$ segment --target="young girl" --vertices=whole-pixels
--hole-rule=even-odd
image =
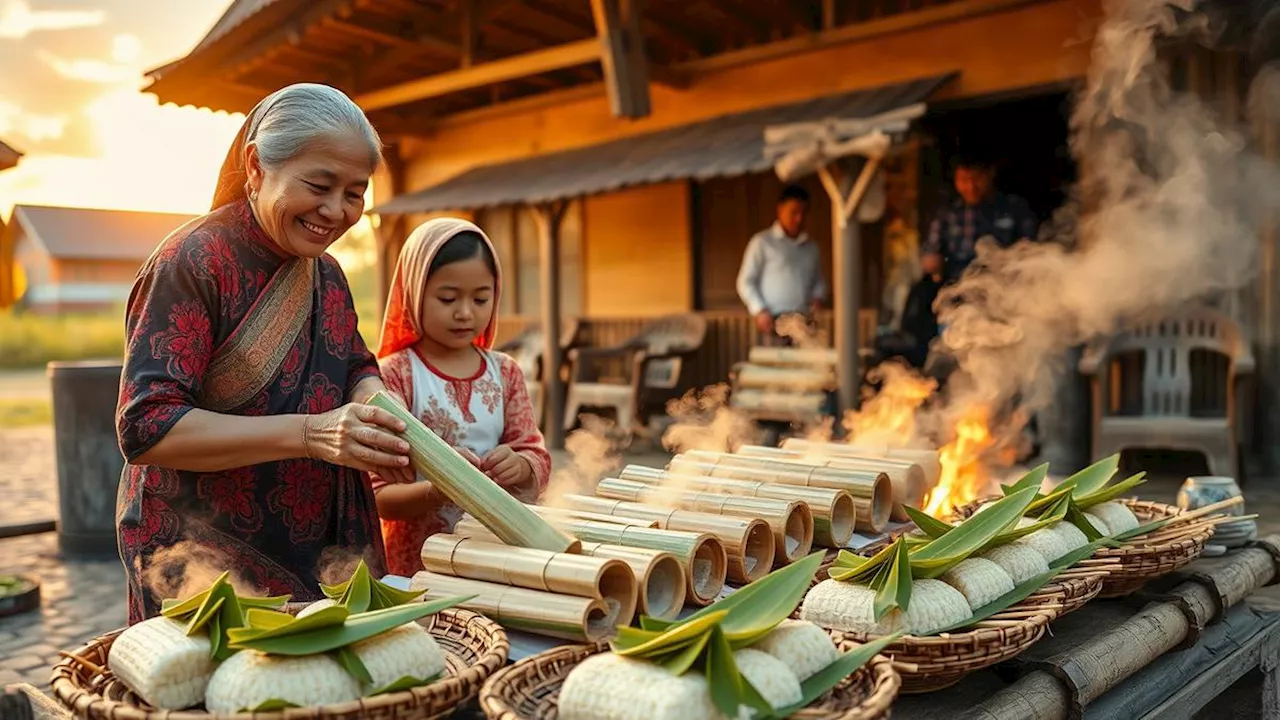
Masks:
[[[477,226],[461,219],[445,218],[428,221],[413,231],[399,256],[383,323],[378,355],[384,382],[422,422],[497,483],[525,502],[533,502],[546,489],[551,463],[519,368],[512,358],[492,350],[503,275],[491,242]],[[463,512],[420,476],[415,483],[390,483],[375,477],[374,485],[390,573],[408,577],[422,569],[420,553],[423,542],[431,534],[451,531]]]

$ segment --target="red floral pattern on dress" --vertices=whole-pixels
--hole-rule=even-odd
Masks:
[[[255,500],[256,478],[251,468],[246,467],[220,473],[201,474],[197,482],[197,496],[206,502],[216,513],[227,516],[232,527],[241,532],[248,534],[254,533],[262,527],[262,518],[261,511]]]
[[[267,497],[270,509],[284,516],[289,527],[289,538],[296,542],[305,542],[318,538],[324,530],[324,523],[329,511],[330,499],[323,486],[313,481],[314,461],[294,460],[279,463],[278,485],[270,491]]]
[[[503,394],[504,430],[500,441],[528,460],[533,470],[533,481],[529,486],[513,488],[512,493],[526,502],[534,502],[545,491],[551,472],[551,458],[536,422],[521,370],[512,358],[489,350],[488,358],[499,363]],[[455,504],[446,502],[419,518],[410,521],[382,519],[381,525],[389,573],[410,577],[422,568],[420,555],[423,542],[432,534],[451,531],[461,511]],[[389,390],[400,396],[408,407],[413,407],[415,398],[409,349],[389,355],[381,361],[383,379]],[[425,413],[421,421],[447,441],[446,435],[456,423],[451,419],[446,422],[434,413]],[[427,398],[426,406],[440,408],[435,398]],[[375,490],[385,486],[385,481],[375,477]],[[439,428],[433,422],[442,423]]]
[[[179,382],[190,383],[204,373],[211,355],[210,319],[205,309],[199,302],[192,301],[175,304],[169,315],[170,327],[151,336],[150,343],[152,357],[157,360],[165,360],[168,373]]]
[[[453,418],[451,414],[440,405],[436,397],[427,398],[426,408],[419,419],[445,442],[455,447],[459,447],[465,442],[466,436],[465,428]]]
[[[471,409],[471,399],[474,382],[469,380],[449,379],[445,385],[447,395],[450,401],[461,414],[464,420],[469,423],[476,423],[476,418]],[[434,397],[430,400],[434,403]]]
[[[352,338],[356,333],[356,317],[350,298],[350,293],[344,288],[330,282],[325,284],[322,301],[323,317],[323,335],[329,352],[339,356],[345,353],[351,345]]]
[[[318,414],[330,411],[343,404],[343,395],[341,389],[324,375],[319,373],[312,375],[304,392],[302,401],[297,411],[306,414]]]
[[[218,209],[168,237],[141,269],[130,296],[126,316],[125,364],[117,412],[118,440],[128,462],[117,499],[117,533],[126,578],[130,625],[159,613],[161,600],[146,579],[165,549],[186,542],[212,549],[255,590],[290,595],[298,602],[319,599],[320,574],[329,555],[363,556],[376,577],[385,573],[385,558],[372,490],[365,473],[321,462],[287,460],[214,473],[180,472],[138,462],[198,403],[201,382],[213,352],[242,324],[248,311],[286,257],[254,221],[245,201]],[[347,320],[327,321],[319,303],[277,378],[237,413],[244,415],[291,414],[303,407],[325,412],[344,403],[350,387],[377,373],[377,363]],[[349,296],[345,279],[333,258],[325,256],[319,266],[320,286]]]
[[[503,398],[503,389],[486,374],[475,382],[475,393],[478,394],[482,403],[489,412],[495,412]]]

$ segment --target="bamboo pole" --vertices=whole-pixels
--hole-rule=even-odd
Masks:
[[[741,584],[752,582],[767,574],[774,565],[775,546],[770,526],[763,519],[730,516],[666,508],[600,497],[566,494],[562,500],[572,506],[594,514],[643,519],[653,518],[661,529],[713,534],[724,544],[728,557],[728,579]]]
[[[748,355],[748,362],[755,365],[794,366],[820,367],[824,366],[833,367],[837,365],[839,358],[836,348],[797,348],[762,346],[755,346],[750,349]]]
[[[675,619],[683,606],[687,591],[687,585],[685,573],[676,556],[668,552],[601,543],[583,543],[583,554],[595,557],[619,559],[628,564],[637,581],[639,612],[646,616],[666,620]]]
[[[532,505],[528,506],[536,513],[547,520],[587,520],[612,523],[628,526],[654,528],[659,528],[658,520],[645,520],[637,518],[616,516],[564,508],[555,508],[543,506]]]
[[[879,458],[905,460],[919,465],[925,474],[927,488],[931,489],[937,485],[941,472],[941,467],[938,450],[907,448],[895,448],[858,444],[844,444],[812,441],[801,438],[788,438],[782,442],[781,447],[788,450],[798,450],[814,455],[836,458],[848,457]]]
[[[731,397],[731,406],[748,410],[766,410],[818,414],[826,400],[823,394],[816,392],[792,393],[775,390],[743,389],[734,392]]]
[[[427,538],[420,552],[424,569],[431,572],[561,594],[597,598],[603,601],[621,624],[629,624],[634,617],[637,603],[636,579],[630,568],[620,560],[512,547],[447,533],[438,533]]]
[[[603,481],[596,486],[597,496],[663,507],[674,507],[686,510],[722,515],[761,519],[767,522],[773,532],[775,544],[774,565],[794,563],[809,553],[813,546],[816,525],[812,508],[803,501],[695,491],[672,486],[658,487],[637,483],[630,486],[617,482],[610,484]]]
[[[722,543],[713,535],[676,531],[661,530],[589,521],[557,521],[555,525],[582,541],[637,547],[669,552],[676,556],[686,574],[686,599],[691,603],[705,605],[715,600],[723,588],[727,575],[727,553]],[[486,530],[474,517],[463,516],[455,525],[455,534],[472,537],[481,537]]]
[[[377,391],[368,403],[393,414],[405,423],[406,429],[401,435],[409,444],[412,464],[416,471],[430,480],[446,497],[479,520],[506,544],[555,552],[578,552],[580,542],[550,524],[484,474],[424,425],[385,391]]]
[[[656,504],[670,503],[671,493],[693,493],[692,501],[705,503],[708,496],[716,503],[727,502],[722,498],[729,497],[728,503],[736,507],[744,500],[791,503],[798,502],[807,508],[812,518],[813,542],[824,547],[840,548],[846,545],[861,521],[872,516],[869,501],[863,501],[842,490],[764,483],[678,474],[652,468],[629,466],[616,478],[603,478],[597,486],[597,495],[625,499],[645,498],[645,502]],[[691,500],[686,494],[683,500]]]
[[[892,481],[882,472],[819,467],[790,461],[695,451],[676,455],[667,466],[669,473],[727,479],[759,483],[763,488],[759,494],[774,496],[788,487],[801,487],[844,491],[852,497],[859,511],[857,528],[879,533],[886,526],[893,512],[894,499]]]
[[[832,389],[836,382],[834,370],[830,368],[797,368],[747,364],[739,366],[736,378],[737,388],[772,389],[793,393],[800,392],[819,392]]]
[[[908,506],[919,509],[923,506],[925,495],[929,488],[924,471],[918,464],[905,460],[898,460],[887,458],[825,457],[796,450],[763,446],[747,445],[736,448],[736,454],[749,457],[777,459],[842,470],[858,470],[884,473],[889,479],[893,489],[893,505],[891,519],[902,522],[910,520],[902,506]]]
[[[476,580],[460,578],[423,570],[415,574],[411,581],[411,589],[418,591],[425,590],[425,600],[434,600],[465,595],[475,595],[459,606],[484,614],[504,626],[542,635],[576,641],[599,642],[612,636],[620,622],[601,599],[553,593]]]

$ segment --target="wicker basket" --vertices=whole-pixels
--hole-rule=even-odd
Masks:
[[[1202,519],[1128,540],[1119,548],[1101,548],[1093,554],[1094,560],[1108,560],[1112,563],[1097,597],[1104,598],[1124,597],[1140,589],[1146,582],[1181,568],[1199,557],[1207,541],[1214,532],[1210,521]],[[1141,524],[1187,512],[1163,503],[1121,497],[1115,502],[1122,502],[1130,508]],[[955,509],[954,516],[966,518],[973,514],[983,503],[999,498],[989,497],[977,500]]]
[[[607,644],[563,646],[529,657],[497,672],[486,682],[480,693],[480,705],[490,720],[554,720],[558,717],[557,700],[562,683],[574,666],[593,654],[607,650]],[[789,717],[807,720],[875,720],[888,717],[890,707],[897,696],[901,680],[890,662],[882,656],[876,656],[871,662],[847,678],[814,704]]]
[[[1039,640],[1045,633],[1057,611],[1049,607],[1026,607],[1019,605],[991,617],[964,631],[923,637],[906,636],[886,647],[883,654],[892,658],[894,667],[902,677],[902,694],[918,694],[939,690],[955,684],[968,674],[1014,657]],[[840,647],[846,650],[871,638],[841,631],[829,631]]]
[[[281,720],[343,720],[368,719],[422,720],[446,717],[476,696],[485,680],[506,664],[509,648],[507,636],[497,623],[475,612],[453,607],[421,621],[446,654],[446,677],[431,684],[401,692],[380,695],[346,703],[268,713],[216,715],[201,710],[169,711],[153,709],[138,698],[106,668],[110,647],[119,630],[94,639],[54,667],[51,683],[53,694],[75,717],[90,720]]]
[[[1094,557],[1118,560],[1119,565],[1108,576],[1098,596],[1104,598],[1124,597],[1140,589],[1146,582],[1179,569],[1200,557],[1206,543],[1213,533],[1213,526],[1202,521],[1190,521],[1185,524],[1167,528],[1126,541],[1122,548],[1100,548]],[[1141,524],[1182,514],[1186,511],[1167,504],[1126,498],[1121,500],[1132,510]]]

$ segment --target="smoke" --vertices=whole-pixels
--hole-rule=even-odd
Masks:
[[[867,372],[868,385],[864,386],[863,402],[858,410],[846,412],[843,425],[851,443],[868,446],[899,447],[932,447],[930,428],[926,423],[931,417],[919,410],[938,388],[937,380],[920,376],[910,366],[894,361],[887,361]]]
[[[569,464],[553,472],[546,491],[540,503],[548,507],[567,508],[562,498],[570,494],[594,495],[595,486],[600,479],[613,474],[622,467],[622,450],[615,436],[613,423],[593,415],[582,415],[582,427],[570,433],[565,440],[565,449],[569,457]]]
[[[662,446],[669,451],[675,453],[697,450],[728,452],[742,444],[758,444],[762,432],[746,414],[731,407],[728,402],[730,387],[726,384],[720,384],[690,391],[680,398],[669,402],[666,411],[674,422],[662,435]]]
[[[208,546],[194,541],[184,540],[170,546],[157,549],[143,566],[142,581],[156,599],[184,599],[205,590],[225,571],[231,571],[227,579],[238,595],[247,596],[260,596],[266,594],[253,586],[235,573],[234,564],[229,556]]]
[[[1206,30],[1205,16],[1184,13],[1195,3],[1187,0],[1174,5],[1162,0],[1108,0],[1106,19],[1096,34],[1087,84],[1071,116],[1072,147],[1085,179],[1039,243],[1022,242],[1004,250],[985,240],[979,243],[978,258],[960,282],[939,294],[939,321],[946,327],[942,341],[959,365],[949,381],[945,417],[951,421],[970,414],[975,406],[1006,408],[1017,402],[1024,412],[1005,415],[1002,433],[1018,432],[1028,413],[1048,407],[1054,391],[1069,349],[1144,319],[1154,319],[1192,303],[1228,301],[1253,278],[1261,223],[1280,201],[1280,173],[1249,146],[1239,129],[1221,125],[1210,108],[1193,96],[1172,91],[1156,52],[1156,37],[1187,37]],[[1269,104],[1273,118],[1278,106],[1273,71],[1254,90],[1254,105]]]
[[[830,348],[830,340],[828,334],[815,326],[811,326],[801,314],[787,314],[778,318],[775,325],[775,330],[780,337],[790,339],[794,347],[803,349],[814,348]]]

